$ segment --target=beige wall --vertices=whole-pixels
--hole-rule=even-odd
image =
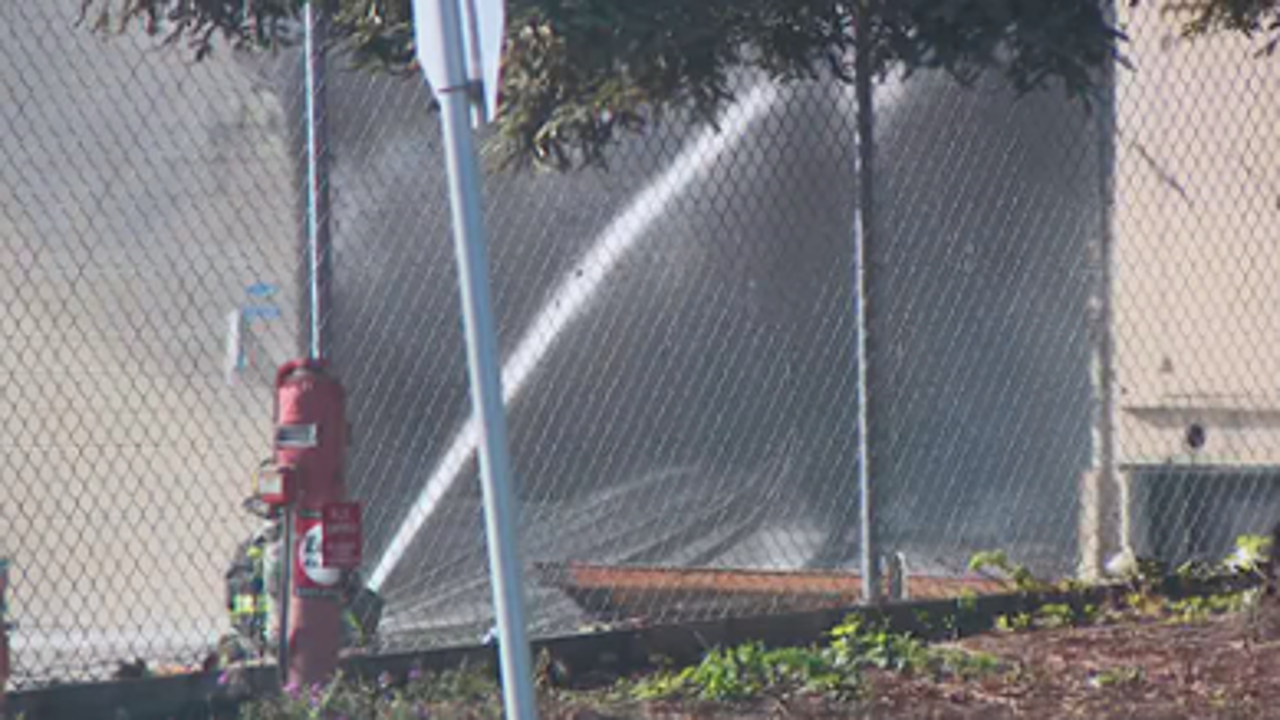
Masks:
[[[1135,71],[1121,71],[1118,88],[1115,311],[1120,392],[1122,461],[1130,463],[1181,460],[1183,430],[1192,421],[1207,425],[1209,439],[1201,461],[1248,464],[1280,462],[1280,429],[1275,421],[1280,399],[1280,61],[1252,58],[1259,45],[1232,34],[1188,41],[1178,35],[1183,17],[1161,13],[1154,3],[1125,11]]]
[[[226,317],[258,280],[281,284],[285,318],[263,330],[273,357],[290,353],[296,235],[290,158],[279,104],[257,86],[252,75],[224,56],[192,68],[134,36],[103,42],[73,25],[77,0],[33,3],[0,2],[0,512],[3,552],[13,559],[12,616],[21,626],[14,640],[20,670],[39,672],[47,664],[65,678],[68,668],[143,651],[162,658],[170,648],[213,636],[224,621],[222,577],[228,557],[248,526],[238,502],[248,491],[251,470],[268,449],[270,394],[262,385],[227,387],[223,375]]]

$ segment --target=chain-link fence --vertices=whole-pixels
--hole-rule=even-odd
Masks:
[[[217,637],[225,623],[223,574],[237,542],[252,528],[239,506],[270,431],[271,397],[258,387],[226,385],[224,356],[230,313],[252,303],[277,308],[254,323],[255,352],[274,359],[292,356],[296,319],[297,222],[289,116],[254,71],[224,58],[191,68],[132,36],[105,43],[75,24],[78,2],[0,3],[0,327],[0,362],[3,366],[0,509],[3,550],[13,561],[9,611],[18,687],[28,678],[67,679],[110,672],[114,659],[190,659]],[[248,290],[262,282],[279,288],[274,297],[257,298]]]
[[[1172,559],[1219,557],[1229,551],[1237,533],[1266,531],[1280,516],[1279,354],[1277,316],[1280,224],[1280,137],[1272,130],[1280,118],[1280,64],[1259,53],[1262,44],[1235,35],[1187,40],[1178,31],[1190,7],[1178,12],[1143,11],[1134,15],[1133,53],[1140,64],[1137,72],[1121,74],[1117,88],[1114,279],[1117,460],[1129,504],[1119,523],[1139,553]]]
[[[1092,112],[1051,93],[1017,99],[993,80],[967,90],[927,72],[876,87],[872,222],[860,224],[857,105],[853,88],[829,81],[780,86],[745,76],[717,131],[673,121],[615,147],[606,170],[488,176],[485,191],[526,575],[535,635],[567,633],[601,622],[662,622],[858,602],[860,545],[858,353],[866,349],[868,443],[878,552],[900,557],[912,596],[980,588],[965,566],[973,551],[999,548],[1046,577],[1091,571],[1126,547],[1176,560],[1224,553],[1236,533],[1261,531],[1279,513],[1273,407],[1272,228],[1279,198],[1277,65],[1253,59],[1243,39],[1178,40],[1175,22],[1150,8],[1130,11],[1133,63]],[[241,508],[255,466],[270,453],[273,367],[304,351],[302,59],[295,54],[247,58],[223,51],[196,65],[131,34],[105,41],[74,25],[78,2],[0,3],[0,252],[3,258],[2,548],[14,563],[10,611],[19,683],[100,675],[117,659],[196,660],[227,628],[222,574],[254,522]],[[346,469],[351,492],[366,504],[366,581],[388,601],[379,634],[398,649],[479,641],[493,622],[439,133],[421,82],[352,71],[333,61],[326,85],[333,278],[325,324],[356,437]],[[864,257],[865,304],[854,281]]]

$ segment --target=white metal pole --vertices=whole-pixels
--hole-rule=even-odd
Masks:
[[[499,654],[506,717],[515,720],[531,720],[537,717],[529,647],[526,634],[522,578],[516,542],[516,524],[495,323],[491,306],[485,233],[481,205],[481,180],[469,120],[472,96],[464,65],[462,28],[458,0],[437,0],[426,5],[438,13],[431,25],[440,37],[432,38],[441,48],[447,86],[434,88],[440,104],[463,316],[473,404],[479,423],[479,455],[489,553],[491,582],[499,639]]]

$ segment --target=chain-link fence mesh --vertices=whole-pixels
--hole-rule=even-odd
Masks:
[[[1236,534],[1264,532],[1280,517],[1277,383],[1280,355],[1276,352],[1279,255],[1276,244],[1280,201],[1280,138],[1273,130],[1280,117],[1280,64],[1258,54],[1262,43],[1237,36],[1185,39],[1178,31],[1193,7],[1166,12],[1150,9],[1132,12],[1137,72],[1120,74],[1117,92],[1115,242],[1115,311],[1118,459],[1130,498],[1128,515],[1121,518],[1138,554],[1177,560],[1220,557],[1230,550]]]
[[[876,87],[875,220],[860,234],[857,110],[853,88],[828,80],[780,87],[745,75],[717,130],[671,121],[610,151],[608,168],[557,174],[489,173],[485,191],[527,586],[535,635],[567,633],[601,622],[663,622],[858,602],[858,360],[860,311],[865,310],[870,461],[879,552],[902,558],[911,595],[959,592],[973,551],[999,548],[1047,577],[1089,570],[1126,547],[1176,560],[1224,553],[1236,534],[1261,530],[1280,511],[1273,460],[1272,265],[1280,263],[1269,236],[1278,198],[1276,65],[1252,59],[1243,39],[1179,40],[1174,21],[1149,8],[1128,11],[1134,63],[1092,113],[1054,93],[1016,98],[993,79],[968,90],[927,72]],[[78,2],[0,4],[0,236],[3,345],[3,550],[14,562],[10,612],[19,683],[100,675],[117,659],[196,660],[227,627],[223,572],[255,522],[241,508],[255,466],[270,453],[273,368],[303,350],[302,61],[297,53],[252,58],[221,52],[196,65],[131,34],[105,42],[74,24]],[[351,71],[335,59],[326,85],[333,282],[326,326],[355,434],[346,472],[351,493],[366,504],[365,580],[387,600],[380,636],[389,648],[478,642],[493,622],[439,130],[421,82]],[[865,309],[855,293],[859,253],[865,254]],[[1202,447],[1186,445],[1192,425],[1205,431]]]
[[[0,356],[3,369],[0,510],[3,550],[13,561],[10,595],[17,685],[27,678],[72,678],[109,671],[115,659],[189,660],[216,638],[225,623],[222,576],[235,545],[251,527],[239,506],[270,429],[271,396],[257,389],[226,385],[224,359],[229,315],[237,308],[257,301],[246,289],[263,281],[279,287],[275,297],[259,299],[279,311],[254,323],[255,353],[282,359],[295,354],[297,221],[288,117],[252,71],[223,58],[192,68],[133,36],[105,44],[75,24],[78,2],[0,3]]]

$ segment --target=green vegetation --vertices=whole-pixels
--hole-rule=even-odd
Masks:
[[[502,83],[503,107],[497,120],[500,158],[557,167],[603,161],[603,150],[624,134],[641,131],[674,111],[707,122],[739,92],[734,77],[744,69],[784,82],[830,75],[847,81],[853,73],[856,27],[864,23],[872,71],[941,69],[965,84],[992,70],[1020,92],[1059,87],[1074,97],[1090,97],[1102,67],[1116,55],[1119,34],[1097,0],[1013,0],[997,3],[966,0],[650,0],[507,0],[508,26]],[[189,49],[198,59],[210,54],[218,41],[243,50],[270,49],[297,41],[296,19],[305,2],[294,0],[80,0],[87,24],[102,31],[122,31],[135,27]],[[354,64],[413,77],[415,51],[411,0],[328,0],[332,40]]]
[[[538,656],[538,688],[544,700],[558,708],[606,708],[623,716],[642,716],[650,702],[754,703],[766,697],[782,701],[799,696],[859,705],[875,699],[881,681],[890,678],[956,683],[985,682],[992,678],[1011,683],[1030,682],[1026,665],[952,645],[927,644],[925,637],[957,637],[961,620],[977,612],[977,597],[970,593],[958,597],[951,612],[910,612],[916,633],[898,632],[885,625],[854,614],[828,632],[821,641],[804,647],[768,647],[758,642],[710,649],[699,663],[683,668],[666,667],[595,690],[571,691],[556,687],[561,668],[547,653]],[[1118,623],[1181,624],[1206,622],[1216,616],[1250,611],[1260,591],[1230,585],[1220,592],[1176,598],[1161,595],[1155,577],[1140,578],[1086,598],[1080,584],[1046,583],[999,551],[978,554],[970,564],[975,570],[999,572],[1024,595],[1024,609],[993,618],[997,630],[1016,633]],[[499,693],[490,670],[462,670],[437,674],[414,673],[397,681],[385,676],[371,683],[342,678],[328,687],[305,690],[290,687],[284,694],[246,704],[241,717],[254,720],[309,718],[365,718],[381,720],[424,717],[501,717]],[[1199,578],[1269,572],[1267,539],[1243,535],[1234,554],[1223,562],[1184,567],[1185,576]],[[1117,665],[1090,670],[1085,682],[1092,689],[1123,688],[1148,683],[1141,666]]]
[[[1001,550],[976,552],[971,558],[969,564],[969,569],[974,572],[984,573],[994,570],[1004,575],[1019,592],[1045,592],[1053,589],[1052,585],[1036,578],[1026,566],[1012,562],[1005,551]]]
[[[1001,615],[996,618],[996,629],[1005,632],[1019,632],[1138,620],[1160,621],[1177,624],[1200,623],[1220,615],[1249,611],[1256,605],[1259,594],[1258,588],[1240,589],[1230,586],[1218,592],[1171,598],[1161,594],[1160,587],[1170,575],[1168,563],[1157,559],[1135,559],[1120,579],[1129,589],[1107,607],[1078,602],[1045,604],[1033,610]],[[1266,579],[1271,538],[1258,535],[1243,535],[1237,538],[1235,551],[1221,562],[1190,561],[1179,566],[1171,575],[1179,580],[1205,582],[1241,575],[1256,581]],[[979,572],[1000,571],[1020,593],[1066,593],[1071,597],[1088,586],[1047,583],[1038,579],[1025,567],[1011,561],[1002,550],[977,553],[970,562],[970,568]]]
[[[954,648],[934,648],[909,634],[891,632],[880,626],[867,626],[861,618],[854,616],[832,630],[825,646],[767,649],[756,642],[728,650],[716,649],[709,653],[699,665],[674,672],[662,672],[627,686],[627,694],[634,700],[671,699],[698,699],[724,701],[738,701],[763,695],[785,696],[798,692],[833,694],[847,698],[857,697],[863,687],[862,676],[867,669],[937,677],[952,677],[968,680],[1003,671],[1004,665],[995,656]]]
[[[1144,675],[1142,668],[1130,666],[1120,666],[1091,673],[1088,683],[1095,688],[1118,687],[1137,685],[1143,681]]]
[[[1017,632],[1087,626],[1099,623],[1103,620],[1104,614],[1096,604],[1086,603],[1077,604],[1057,603],[1049,603],[1041,606],[1033,611],[1026,611],[996,616],[996,629],[1003,632]]]
[[[711,650],[698,665],[676,670],[663,670],[635,679],[624,679],[603,690],[574,692],[554,689],[547,683],[538,683],[543,697],[569,707],[583,705],[625,708],[655,701],[681,701],[748,702],[765,696],[782,698],[801,694],[818,695],[835,700],[858,703],[867,694],[866,672],[879,671],[938,679],[977,680],[1007,671],[1007,664],[992,655],[953,647],[933,647],[912,636],[865,624],[859,617],[851,617],[829,632],[825,642],[807,647],[768,648],[758,642]],[[277,720],[347,718],[394,720],[424,717],[496,718],[502,716],[498,689],[489,670],[464,669],[440,674],[411,673],[407,679],[395,680],[386,675],[372,682],[339,677],[332,685],[308,689],[287,688],[283,694],[245,704],[240,717],[246,720]],[[539,665],[544,671],[550,660],[540,656]]]

